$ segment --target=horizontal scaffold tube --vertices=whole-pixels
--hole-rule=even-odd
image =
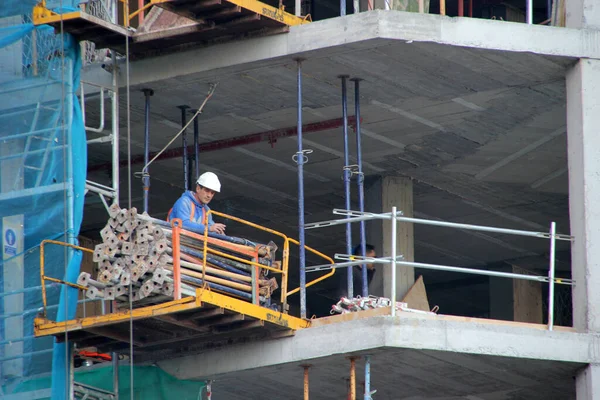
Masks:
[[[232,243],[240,245],[252,247],[256,247],[258,244],[243,238],[235,237],[213,233],[209,231],[208,236],[212,238],[218,239]],[[139,219],[154,223],[163,227],[170,229],[171,227],[170,223],[162,220],[151,217],[146,214],[136,214]],[[191,228],[187,228],[183,230],[186,230],[200,235],[204,235],[204,232]]]
[[[251,286],[231,281],[231,280],[216,277],[206,274],[205,278],[207,282],[211,282],[219,284],[239,290],[247,292],[251,292],[252,290]],[[186,268],[180,268],[182,276],[185,275],[196,278],[201,279],[203,278],[202,273]],[[173,270],[173,268],[171,265],[167,265],[166,268],[169,272]]]
[[[251,294],[245,293],[245,292],[228,287],[214,283],[206,282],[209,288],[219,291],[227,293],[246,299],[251,300],[252,298]],[[200,279],[194,278],[186,275],[182,275],[181,280],[201,287],[205,283]]]

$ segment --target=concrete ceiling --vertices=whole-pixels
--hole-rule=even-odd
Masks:
[[[383,348],[371,353],[372,360],[371,373],[371,389],[377,391],[373,398],[384,400],[497,400],[554,399],[566,400],[575,398],[575,385],[573,377],[580,366],[573,363],[564,363],[493,356],[485,356],[436,351],[389,348]],[[245,399],[303,399],[303,370],[300,364],[287,364],[232,373],[217,379],[212,386],[213,395],[230,400]],[[318,400],[347,398],[350,363],[346,356],[338,355],[310,361],[309,375],[310,397]],[[360,356],[357,360],[357,398],[363,398],[364,372],[364,360]]]
[[[398,175],[413,178],[415,217],[533,230],[547,230],[551,221],[556,221],[561,234],[569,231],[564,73],[574,61],[569,58],[458,47],[430,43],[376,39],[357,50],[356,45],[332,54],[308,54],[303,64],[303,90],[304,124],[341,118],[341,73],[364,79],[361,85],[363,155],[367,184],[378,175]],[[200,118],[201,143],[296,125],[296,66],[292,59],[280,59],[267,65],[251,66],[238,72],[216,70],[185,75],[130,88],[130,143],[132,156],[143,152],[144,99],[141,89],[149,87],[156,91],[151,100],[151,150],[156,151],[163,147],[181,127],[179,105],[200,106],[211,82],[219,85]],[[297,237],[297,190],[296,167],[291,157],[297,152],[295,136],[270,144],[266,142],[200,154],[201,170],[211,169],[220,175],[224,189],[211,205],[214,209],[236,215]],[[547,257],[548,243],[544,240],[415,226],[415,251],[416,261],[454,265],[480,265],[525,257],[539,260],[523,267],[534,269]],[[331,208],[344,208],[342,173],[343,157],[342,130],[340,128],[305,134],[304,147],[313,151],[305,168],[306,222],[332,219]],[[183,190],[182,160],[178,159],[155,162],[150,169],[152,182],[150,208],[152,214],[162,219]],[[328,254],[344,251],[343,227],[307,231],[307,243]],[[93,236],[107,221],[101,202],[89,198],[82,234]],[[110,145],[98,144],[89,150],[90,168],[110,161]],[[127,158],[127,96],[121,91],[121,158]],[[569,271],[569,246],[559,242],[559,268]],[[141,182],[132,176],[132,204],[141,209]],[[121,206],[128,204],[128,174],[121,171]],[[260,235],[231,224],[227,233],[262,239]],[[91,101],[87,108],[89,125],[97,123],[97,106]],[[92,173],[89,178],[108,184],[109,169]],[[353,84],[349,82],[349,115],[354,115]],[[449,279],[447,275],[427,274],[426,283]],[[351,150],[354,154],[354,133],[350,131]],[[132,172],[140,171],[143,165],[133,165]]]

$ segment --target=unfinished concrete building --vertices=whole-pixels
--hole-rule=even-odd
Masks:
[[[592,0],[511,1],[481,0],[256,1],[252,0],[47,0],[8,4],[0,19],[0,118],[5,129],[0,135],[0,207],[2,230],[1,356],[2,396],[8,399],[159,398],[254,399],[600,399],[599,304],[600,272],[594,246],[600,246],[597,206],[600,190],[597,124],[600,113],[600,7]],[[195,191],[197,177],[209,170],[221,180],[208,213],[228,234],[196,231],[168,214],[183,191]]]

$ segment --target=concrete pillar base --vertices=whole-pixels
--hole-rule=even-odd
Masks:
[[[365,212],[390,212],[393,206],[397,207],[398,211],[402,211],[406,217],[413,217],[413,186],[410,178],[387,176],[379,178],[366,187],[365,204]],[[375,245],[378,256],[391,257],[391,227],[389,221],[376,220],[367,222],[367,242]],[[413,224],[399,223],[397,229],[397,255],[403,255],[406,261],[414,261],[414,241]],[[391,271],[390,266],[378,265],[369,289],[369,293],[378,296],[391,297]],[[397,300],[401,299],[415,282],[414,268],[398,267],[396,277]]]
[[[600,400],[600,365],[596,364],[591,364],[579,372],[576,378],[576,400]]]

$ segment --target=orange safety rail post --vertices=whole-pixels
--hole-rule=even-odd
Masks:
[[[176,218],[171,221],[172,231],[172,244],[173,266],[174,295],[174,300],[178,300],[181,299],[181,282],[180,259],[180,234],[182,223],[181,219]]]

